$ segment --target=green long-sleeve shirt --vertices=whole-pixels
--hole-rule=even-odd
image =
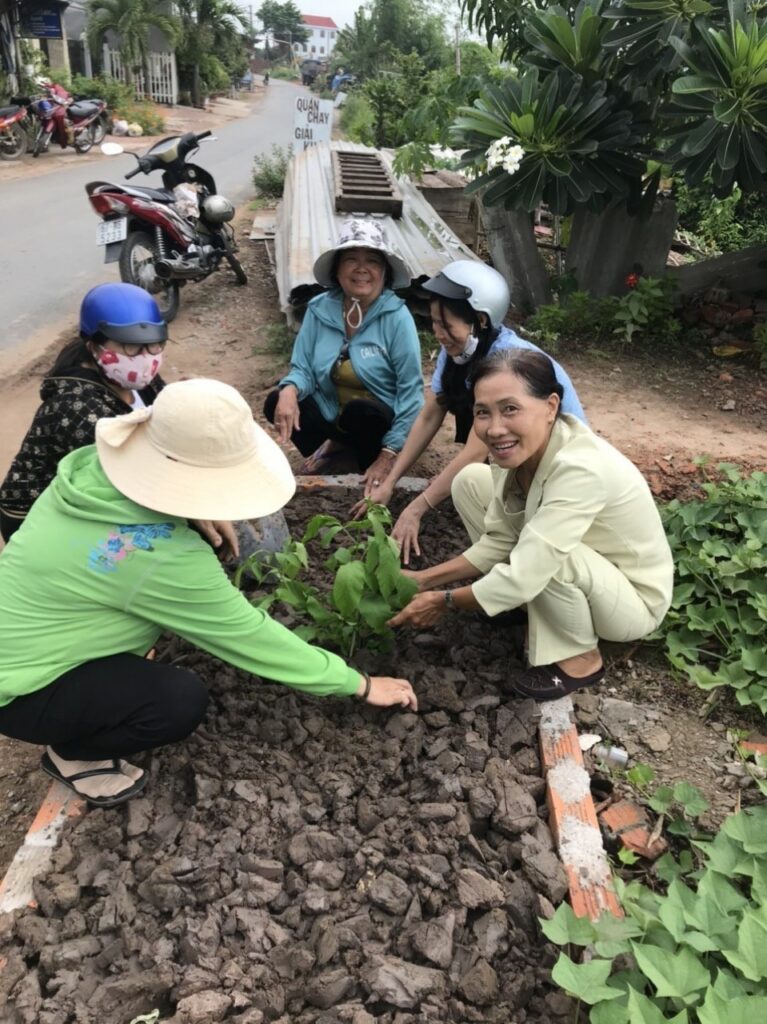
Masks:
[[[214,655],[247,671],[317,695],[353,695],[361,677],[336,655],[310,645],[252,605],[229,581],[211,548],[182,519],[153,512],[127,499],[111,485],[101,468],[94,445],[76,450],[62,460],[55,479],[33,506],[27,518],[0,555],[0,705],[41,688],[81,663],[119,653],[146,654],[163,631],[174,632]]]

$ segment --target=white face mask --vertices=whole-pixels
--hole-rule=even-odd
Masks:
[[[465,365],[471,358],[476,351],[479,343],[479,338],[473,334],[469,334],[462,352],[451,357],[454,362],[458,365]]]
[[[162,363],[163,353],[152,354],[147,349],[134,356],[130,357],[124,354],[100,347],[98,351],[97,360],[102,371],[107,378],[122,388],[139,391],[148,386],[158,373]]]

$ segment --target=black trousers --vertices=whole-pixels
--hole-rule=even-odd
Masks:
[[[208,699],[208,692],[202,680],[193,672],[130,654],[119,654],[81,664],[37,692],[18,697],[0,709],[0,733],[12,738],[40,745],[49,745],[64,760],[99,760],[126,756],[181,740],[191,733],[203,719]]]
[[[357,459],[360,471],[364,472],[375,460],[380,453],[384,436],[391,426],[394,416],[393,410],[383,403],[373,399],[353,399],[345,405],[337,422],[326,421],[315,400],[310,396],[299,402],[301,429],[292,433],[291,440],[302,455],[309,456],[326,440],[338,441],[351,448]],[[264,407],[264,416],[272,424],[280,391],[276,389],[267,396]]]

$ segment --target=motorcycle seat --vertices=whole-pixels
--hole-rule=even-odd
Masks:
[[[78,118],[87,117],[100,110],[100,103],[88,100],[86,101],[81,101],[70,104],[67,111],[70,118]]]
[[[171,203],[176,201],[178,197],[171,190],[137,186],[116,185],[111,187],[116,191],[120,191],[126,194],[162,203]]]
[[[9,106],[0,107],[0,118],[6,118],[11,116],[17,113],[21,109],[19,105],[13,105]]]

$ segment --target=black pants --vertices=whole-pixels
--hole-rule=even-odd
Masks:
[[[12,535],[24,522],[24,518],[18,518],[10,516],[0,509],[0,535],[6,544]]]
[[[292,432],[291,439],[302,455],[309,456],[326,440],[338,441],[351,448],[357,459],[360,471],[364,472],[375,460],[380,453],[384,436],[391,426],[394,416],[393,410],[385,404],[374,399],[353,399],[345,405],[337,422],[325,421],[315,400],[310,396],[299,402],[300,430]],[[276,389],[267,396],[264,407],[264,414],[269,423],[274,423],[274,417],[280,390]]]
[[[66,760],[99,760],[116,757],[124,757],[183,739],[195,729],[204,715],[208,699],[207,689],[196,673],[129,654],[120,654],[81,664],[40,690],[17,698],[0,708],[0,733],[15,739],[41,745],[50,745],[58,755]]]

